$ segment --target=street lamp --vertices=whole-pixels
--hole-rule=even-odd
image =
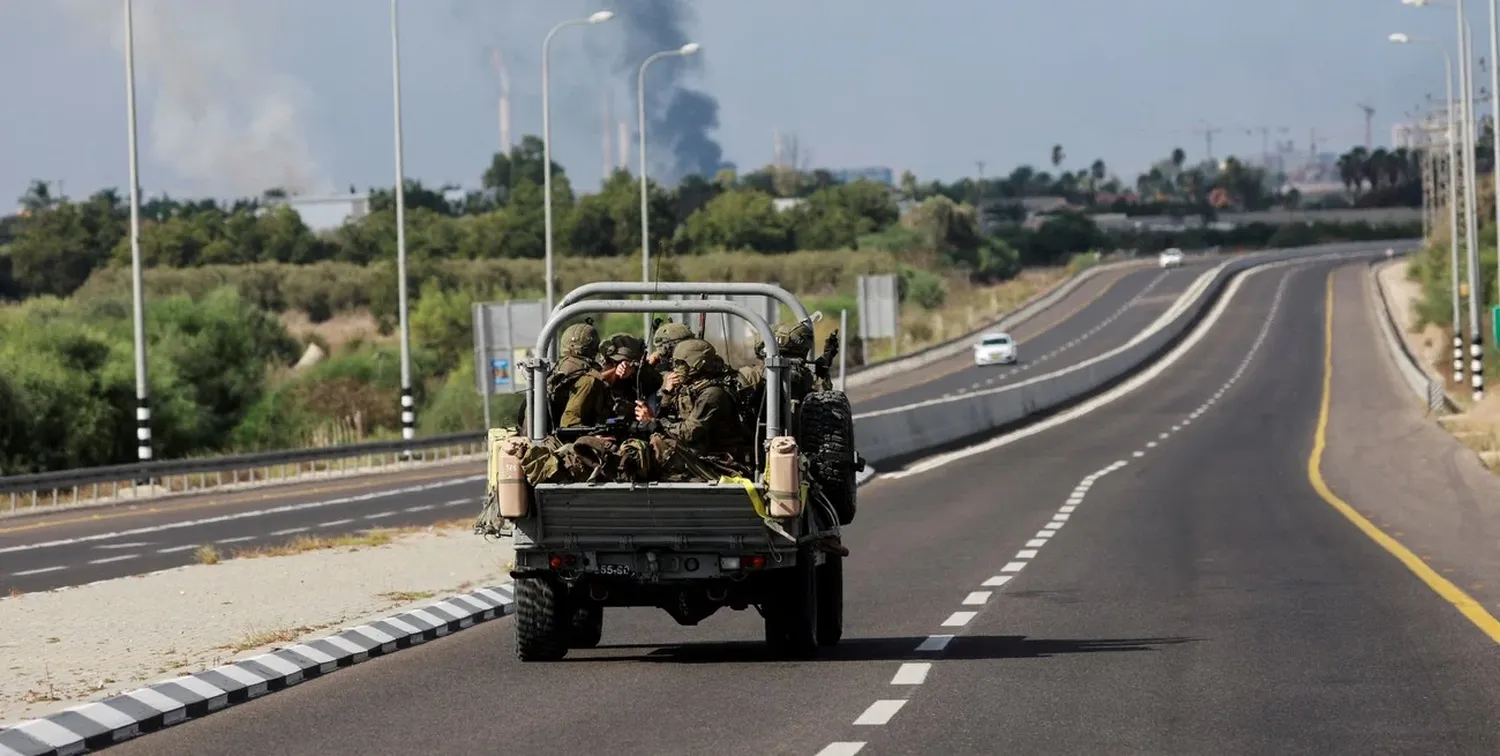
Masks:
[[[397,239],[398,302],[402,436],[404,440],[413,439],[415,431],[415,412],[411,375],[406,240],[404,217],[404,157],[400,84],[400,69],[397,0],[391,0],[391,35],[393,58],[393,83],[395,166],[396,177],[395,192]]]
[[[1412,38],[1403,32],[1389,35],[1390,42],[1398,44],[1409,44],[1414,42],[1435,47],[1442,53],[1445,64],[1445,79],[1448,107],[1446,111],[1449,176],[1448,185],[1449,203],[1452,319],[1455,337],[1455,350],[1453,363],[1454,379],[1456,383],[1463,383],[1462,339],[1459,335],[1462,326],[1459,287],[1459,249],[1457,229],[1458,220],[1456,171],[1457,171],[1455,120],[1453,110],[1453,72],[1452,57],[1447,45],[1430,38]]]
[[[136,413],[138,461],[145,462],[152,458],[151,430],[147,370],[143,281],[143,263],[140,245],[140,207],[134,65],[132,0],[124,0],[125,48],[125,65],[127,84],[127,98],[130,217],[130,239],[132,266],[133,317],[134,354],[137,404]]]
[[[699,51],[701,46],[695,42],[690,42],[677,49],[663,51],[652,54],[643,61],[638,72],[638,116],[640,207],[642,266],[643,284],[651,281],[649,241],[648,188],[646,153],[646,144],[645,74],[648,66],[653,62],[664,57],[693,55]],[[644,337],[649,341],[651,334],[651,316],[648,312],[644,317]]]
[[[1472,37],[1466,14],[1464,0],[1456,0],[1452,5],[1434,0],[1402,0],[1403,4],[1418,7],[1433,5],[1452,8],[1456,11],[1459,42],[1459,78],[1462,125],[1461,132],[1464,154],[1463,159],[1465,178],[1466,242],[1469,289],[1470,366],[1472,393],[1475,402],[1483,398],[1482,330],[1479,319],[1479,290],[1478,271],[1476,178],[1473,92],[1474,86],[1472,72]],[[1462,360],[1462,338],[1455,330],[1454,343],[1456,360]]]
[[[601,23],[613,19],[614,13],[610,11],[598,11],[585,18],[563,21],[552,28],[544,39],[542,57],[542,93],[544,160],[545,277],[545,295],[546,311],[550,314],[554,303],[554,276],[552,190],[551,186],[552,168],[550,145],[549,59],[551,42],[557,33],[566,27]]]

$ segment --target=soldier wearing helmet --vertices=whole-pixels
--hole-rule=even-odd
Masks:
[[[650,350],[641,369],[640,392],[642,398],[651,400],[653,412],[671,403],[665,399],[675,391],[679,380],[673,377],[671,366],[673,351],[678,344],[695,336],[685,324],[669,322],[657,328],[652,335]]]
[[[640,385],[642,363],[645,357],[643,340],[628,333],[615,333],[602,343],[599,354],[600,367],[598,374],[607,386],[610,406],[608,417],[629,420],[633,418],[635,405],[642,397]]]
[[[548,412],[556,427],[574,427],[601,423],[608,408],[607,388],[595,371],[600,342],[598,333],[590,321],[569,326],[562,334],[559,361],[547,377],[546,388]],[[527,408],[524,402],[517,417],[522,428],[527,426]]]
[[[734,375],[710,343],[700,339],[687,339],[678,343],[672,352],[671,363],[676,382],[681,387],[673,395],[673,412],[664,412],[662,419],[643,404],[637,406],[636,418],[647,430],[660,432],[653,440],[653,447],[664,471],[671,475],[690,477],[741,472],[749,456],[749,439],[740,417],[740,409],[736,399]]]

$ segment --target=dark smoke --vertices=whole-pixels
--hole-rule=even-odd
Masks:
[[[671,157],[668,171],[662,178],[671,182],[693,173],[708,177],[731,165],[724,162],[722,148],[712,134],[718,127],[718,103],[712,95],[688,87],[683,83],[690,72],[701,66],[701,54],[685,58],[669,58],[653,63],[647,74],[646,93],[648,140],[654,154],[660,155],[664,149]],[[618,72],[627,78],[630,92],[635,93],[640,63],[649,55],[679,47],[691,41],[688,31],[692,18],[686,0],[610,0],[604,5],[618,14],[614,22],[622,26],[623,42]]]

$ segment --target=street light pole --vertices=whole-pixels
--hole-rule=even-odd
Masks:
[[[1443,55],[1445,66],[1445,85],[1447,97],[1446,118],[1446,134],[1448,166],[1448,202],[1450,229],[1450,261],[1453,338],[1453,371],[1455,384],[1463,384],[1463,357],[1462,324],[1460,293],[1457,178],[1461,172],[1457,157],[1459,139],[1456,131],[1455,102],[1453,90],[1454,78],[1452,55],[1447,45],[1432,39],[1412,38],[1405,34],[1397,33],[1390,36],[1392,42],[1404,44],[1414,41],[1437,47]]]
[[[1469,323],[1471,339],[1470,352],[1471,383],[1474,401],[1479,401],[1483,398],[1482,330],[1479,320],[1479,290],[1481,286],[1478,273],[1476,170],[1473,97],[1474,79],[1472,73],[1472,35],[1466,13],[1464,0],[1456,0],[1452,6],[1456,11],[1459,48],[1459,69],[1461,137],[1465,191],[1467,264],[1469,289]],[[1429,4],[1447,6],[1447,3],[1430,0],[1402,0],[1403,4],[1421,7]],[[1456,326],[1454,341],[1456,361],[1462,361],[1462,338]]]
[[[152,458],[150,411],[148,385],[143,280],[143,263],[140,245],[140,209],[137,123],[135,91],[132,0],[124,0],[125,42],[125,64],[127,84],[127,101],[130,216],[130,241],[132,265],[133,325],[136,390],[137,452],[139,461],[145,462]]]
[[[642,265],[643,284],[651,282],[649,231],[649,202],[646,154],[647,141],[646,134],[645,77],[648,65],[661,58],[671,56],[685,56],[695,54],[701,47],[696,43],[690,42],[677,49],[658,52],[647,57],[642,63],[638,72],[638,119],[640,206]],[[645,338],[649,341],[651,334],[651,314],[646,312],[643,316]]]
[[[549,77],[550,45],[555,35],[563,29],[572,26],[600,23],[615,17],[612,11],[599,11],[586,18],[563,21],[552,28],[544,39],[542,55],[542,94],[544,161],[544,182],[545,306],[548,313],[552,311],[554,303],[554,281],[552,169],[550,142],[550,106]]]
[[[413,439],[415,432],[415,415],[410,358],[410,335],[408,313],[408,287],[404,195],[404,156],[400,83],[400,68],[398,22],[398,0],[391,0],[391,35],[393,58],[393,85],[395,164],[396,179],[395,190],[397,241],[398,307],[399,326],[402,436],[404,440]]]
[[[1477,402],[1483,398],[1482,330],[1479,318],[1479,289],[1482,284],[1479,279],[1477,184],[1476,152],[1477,146],[1474,130],[1475,117],[1473,91],[1475,85],[1473,73],[1472,52],[1473,41],[1465,10],[1464,0],[1456,0],[1461,51],[1461,80],[1464,118],[1463,127],[1466,139],[1464,158],[1466,172],[1465,191],[1465,203],[1468,214],[1466,243],[1468,262],[1470,348],[1471,357],[1470,372],[1473,399]]]

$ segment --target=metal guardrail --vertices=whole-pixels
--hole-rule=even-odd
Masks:
[[[378,469],[399,469],[425,463],[483,457],[486,435],[482,432],[465,432],[405,440],[389,440],[339,446],[261,452],[194,459],[166,460],[0,477],[0,516],[61,509],[115,500],[129,500],[277,482],[346,476]]]
[[[1379,271],[1389,260],[1372,260],[1364,280],[1370,292],[1376,321],[1387,351],[1395,364],[1404,381],[1416,396],[1424,402],[1429,413],[1449,412],[1457,410],[1457,404],[1447,394],[1443,383],[1424,370],[1419,359],[1412,353],[1400,332],[1400,326],[1395,319],[1389,298],[1384,285],[1379,279]]]

